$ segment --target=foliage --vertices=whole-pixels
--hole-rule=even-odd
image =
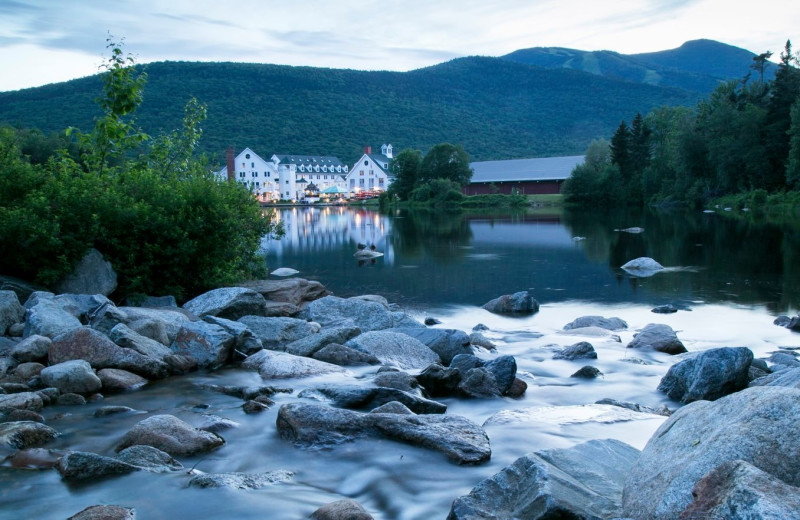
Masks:
[[[0,271],[49,285],[68,272],[90,246],[97,248],[114,265],[122,294],[137,292],[152,294],[173,294],[181,300],[214,287],[235,282],[259,268],[257,255],[263,235],[277,231],[270,213],[265,214],[245,188],[237,183],[220,183],[212,177],[208,163],[192,156],[200,135],[199,125],[206,109],[193,99],[187,105],[183,129],[151,139],[132,123],[132,116],[142,97],[143,77],[133,75],[132,63],[112,41],[112,53],[104,78],[104,96],[98,101],[103,111],[90,134],[71,131],[82,147],[79,161],[64,152],[53,155],[46,163],[35,163],[23,155],[18,145],[19,133],[10,128],[0,129],[0,248],[8,253],[0,256]]]
[[[470,161],[468,154],[462,145],[456,145],[448,143],[439,143],[431,148],[425,155],[420,166],[419,181],[424,182],[430,182],[437,179],[448,179],[460,187],[468,185],[474,172],[469,165]]]
[[[401,200],[408,200],[409,196],[418,182],[420,174],[420,170],[423,159],[422,151],[414,150],[409,148],[401,151],[390,163],[390,173],[395,177],[389,188],[389,197],[397,197]]]
[[[462,208],[500,207],[507,207],[516,208],[531,205],[527,196],[518,194],[514,195],[496,194],[480,194],[465,197],[461,204]]]
[[[414,203],[420,203],[432,205],[436,207],[440,206],[457,205],[465,198],[461,191],[461,185],[449,179],[437,178],[423,183],[413,190],[410,195],[410,201]]]

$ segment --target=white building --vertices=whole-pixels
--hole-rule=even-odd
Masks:
[[[391,183],[393,178],[389,171],[389,165],[393,157],[392,144],[382,144],[380,154],[373,154],[370,146],[365,147],[364,153],[351,169],[346,178],[348,192],[356,195],[363,192],[370,192],[375,193],[385,191]]]
[[[278,186],[278,171],[273,162],[265,160],[249,148],[246,148],[233,158],[233,150],[228,150],[227,165],[215,173],[221,179],[229,179],[229,167],[233,168],[233,177],[236,181],[248,186],[253,194],[261,201],[268,201],[273,199]]]

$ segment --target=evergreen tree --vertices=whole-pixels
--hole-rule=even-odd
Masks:
[[[623,179],[627,180],[630,169],[631,141],[631,132],[626,122],[622,121],[611,139],[610,149],[611,151],[611,162],[618,167],[619,172]]]
[[[788,132],[791,125],[791,110],[800,95],[800,71],[796,68],[797,59],[792,54],[791,42],[787,40],[784,52],[781,53],[781,60],[772,85],[763,135],[766,154],[769,161],[770,169],[764,182],[764,187],[769,191],[780,188],[786,180],[785,168],[790,146]]]

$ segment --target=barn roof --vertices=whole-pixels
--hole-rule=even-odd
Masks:
[[[570,156],[507,160],[474,162],[470,164],[474,171],[471,183],[507,182],[512,181],[539,181],[564,180],[568,178],[575,166],[584,162],[584,155]]]

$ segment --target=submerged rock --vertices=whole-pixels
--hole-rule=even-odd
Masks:
[[[628,323],[617,317],[606,318],[601,316],[589,315],[591,316],[582,316],[567,324],[563,328],[563,330],[570,330],[591,327],[596,327],[612,331],[624,330],[628,328]]]
[[[61,458],[56,467],[62,478],[68,481],[82,481],[101,478],[102,477],[127,474],[139,470],[139,468],[117,459],[103,456],[89,452],[71,452]]]
[[[251,489],[259,489],[278,483],[290,481],[294,474],[289,471],[280,470],[270,472],[258,473],[254,474],[242,473],[204,474],[193,477],[188,484],[189,487],[203,488],[224,488],[244,490]]]
[[[140,422],[127,432],[116,448],[118,452],[135,445],[148,445],[174,456],[187,456],[210,451],[219,447],[225,443],[224,439],[216,434],[197,429],[185,422],[171,415],[154,415]]]

